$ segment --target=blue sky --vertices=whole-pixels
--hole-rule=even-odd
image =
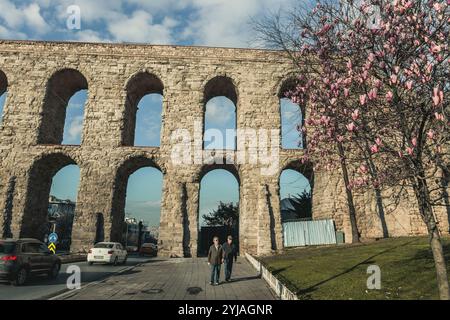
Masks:
[[[95,0],[46,0],[24,1],[0,0],[0,39],[58,40],[62,41],[123,42],[159,44],[196,45],[231,47],[252,47],[260,45],[254,41],[250,21],[267,13],[292,4],[296,0],[151,0]],[[142,168],[129,177],[127,193],[126,212],[153,225],[159,225],[160,204],[162,176],[158,170],[150,168]],[[162,96],[155,94],[143,97],[138,106],[135,140],[136,146],[159,146],[160,142]],[[200,216],[214,209],[220,200],[226,202],[238,202],[238,183],[231,174],[223,170],[216,170],[207,174],[202,180]],[[70,99],[67,109],[63,140],[63,144],[80,144],[82,137],[84,106],[88,92],[84,90],[77,93]],[[218,129],[224,136],[226,128],[235,128],[235,108],[232,102],[224,97],[218,97],[210,100],[207,105],[205,129]],[[281,102],[282,130],[282,147],[287,148],[297,148],[300,139],[296,127],[301,118],[297,106],[283,98]],[[59,198],[76,201],[79,179],[79,170],[77,166],[67,166],[54,175],[51,193]],[[287,170],[282,173],[280,184],[282,199],[289,194],[296,194],[309,187],[306,179],[292,170]],[[79,6],[81,15],[81,27],[78,31],[68,29],[66,23],[69,16],[67,8],[74,4]],[[213,148],[222,147],[222,141],[215,141],[211,143],[205,142],[206,147]],[[225,148],[234,148],[234,139],[225,141]],[[0,99],[0,110],[2,115],[5,93]]]

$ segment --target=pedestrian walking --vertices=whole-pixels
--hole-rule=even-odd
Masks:
[[[211,277],[210,284],[213,285],[217,285],[219,284],[220,272],[221,265],[223,261],[223,251],[222,247],[219,242],[219,239],[216,235],[213,239],[213,243],[210,248],[208,254],[208,263],[211,267]]]
[[[227,242],[224,243],[222,247],[223,251],[223,258],[225,277],[225,281],[230,281],[233,265],[233,259],[235,263],[237,260],[237,249],[234,243],[233,244],[233,239],[231,235],[230,234],[227,238]]]

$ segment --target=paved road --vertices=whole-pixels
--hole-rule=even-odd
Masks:
[[[0,300],[22,300],[45,299],[58,294],[67,289],[66,286],[66,281],[69,276],[66,272],[67,267],[71,265],[77,265],[82,269],[81,277],[82,285],[103,279],[119,271],[143,262],[148,261],[153,258],[143,258],[136,256],[129,256],[126,265],[121,265],[117,266],[94,264],[93,266],[89,266],[86,262],[80,262],[65,264],[62,265],[60,273],[57,279],[50,280],[45,276],[37,276],[30,278],[26,285],[20,287],[16,287],[6,283],[0,282]]]
[[[93,300],[149,300],[153,299],[162,300],[198,300],[223,299],[232,301],[239,300],[270,300],[276,298],[265,282],[260,278],[255,270],[243,257],[239,257],[238,262],[234,266],[232,281],[228,283],[223,282],[217,286],[209,285],[210,269],[205,258],[175,258],[169,259],[155,258],[147,263],[137,266],[131,270],[110,277],[104,281],[72,292],[68,295],[58,299]],[[223,281],[223,269],[220,277]]]

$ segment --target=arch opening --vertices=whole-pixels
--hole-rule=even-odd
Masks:
[[[200,180],[199,208],[198,227],[198,249],[197,256],[203,256],[207,255],[209,247],[212,245],[214,236],[218,236],[221,244],[225,242],[228,235],[231,235],[238,251],[239,249],[239,231],[240,211],[239,207],[240,191],[240,185],[239,180],[236,176],[237,172],[234,172],[226,168],[207,168],[203,173]]]
[[[161,117],[162,113],[163,97],[160,93],[152,93],[144,96],[139,102],[137,107],[134,146],[147,147],[160,147],[160,139],[162,119]]]
[[[204,109],[203,148],[213,150],[236,150],[237,106],[238,98],[235,85],[230,78],[223,76],[217,76],[206,83],[204,94]]]
[[[281,220],[284,222],[295,220],[312,220],[312,188],[313,184],[312,177],[312,173],[309,169],[305,170],[303,168],[293,167],[287,167],[281,172],[279,182],[279,193]]]
[[[281,126],[281,147],[284,149],[304,149],[306,141],[302,129],[304,124],[305,116],[304,108],[287,97],[287,94],[297,86],[298,82],[295,78],[290,78],[282,83],[280,90],[278,94],[280,108]]]
[[[44,157],[36,161],[33,165],[30,171],[28,189],[22,223],[20,237],[31,237],[46,242],[49,232],[57,232],[59,239],[57,245],[57,250],[69,250],[71,245],[72,227],[75,214],[76,203],[80,177],[80,169],[73,159],[63,154],[53,154]]]
[[[79,71],[72,69],[63,69],[52,75],[47,84],[46,94],[44,100],[38,139],[38,144],[81,144],[81,134],[83,126],[84,113],[85,105],[87,98],[88,83],[86,79]]]
[[[120,242],[125,246],[137,249],[144,243],[152,243],[157,244],[159,233],[159,229],[161,213],[161,206],[163,175],[161,171],[153,161],[147,158],[141,157],[129,159],[119,169],[116,176],[113,195],[113,210],[111,214],[112,223],[110,237],[112,241]]]
[[[0,70],[0,125],[2,122],[3,118],[4,108],[6,100],[7,95],[8,83],[7,78],[4,72]]]
[[[127,146],[159,146],[160,142],[160,135],[162,123],[161,119],[162,115],[164,88],[162,81],[156,76],[147,72],[140,72],[131,78],[126,85],[126,95],[124,121],[124,128],[122,132],[122,145]]]

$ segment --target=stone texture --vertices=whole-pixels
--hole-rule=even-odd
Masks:
[[[279,97],[288,86],[294,67],[279,52],[262,50],[167,46],[11,41],[0,41],[0,93],[8,90],[0,132],[0,210],[4,216],[0,221],[0,231],[6,220],[13,236],[43,237],[39,227],[46,218],[49,192],[53,175],[68,163],[80,166],[80,179],[71,250],[75,252],[87,251],[96,238],[98,217],[103,217],[105,240],[119,240],[123,221],[127,181],[130,174],[143,167],[155,167],[163,173],[163,188],[161,205],[160,248],[163,256],[195,256],[197,252],[199,192],[201,179],[210,170],[223,168],[234,174],[240,185],[240,251],[261,256],[283,248],[279,202],[279,174],[286,168],[297,169],[313,182],[313,218],[333,218],[338,229],[350,234],[342,182],[337,175],[312,171],[311,166],[297,162],[303,151],[276,149],[280,156],[275,176],[261,175],[262,163],[228,164],[204,164],[174,165],[170,157],[173,148],[172,131],[182,128],[190,133],[192,147],[199,146],[194,137],[202,134],[193,128],[196,121],[203,123],[205,104],[211,96],[224,95],[236,103],[237,128],[280,129]],[[160,148],[134,147],[133,142],[137,101],[147,93],[163,93],[161,144]],[[78,89],[88,89],[88,97],[85,110],[81,145],[61,145],[66,100]],[[412,200],[405,200],[397,210],[386,217],[390,236],[420,234],[426,231]],[[378,237],[381,231],[373,195],[358,196],[358,225],[364,237]],[[442,229],[448,231],[448,214],[444,210],[436,212]],[[255,150],[252,141],[245,141],[246,150]],[[235,160],[240,155],[233,151],[226,156]],[[224,158],[216,154],[213,158]]]

